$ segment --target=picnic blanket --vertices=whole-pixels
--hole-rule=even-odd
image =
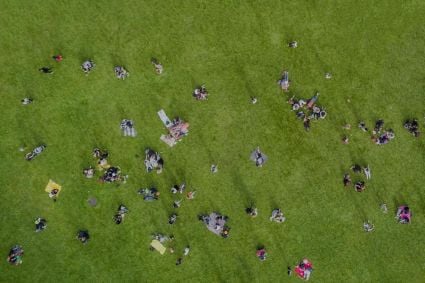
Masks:
[[[224,219],[215,220],[219,215],[213,212],[209,215],[210,219],[209,224],[208,222],[207,228],[212,232],[218,235],[221,235],[226,222]]]
[[[160,119],[167,128],[171,127],[173,125],[171,121],[162,108],[161,110],[157,112],[158,115]]]
[[[176,141],[172,136],[168,135],[163,135],[165,134],[161,135],[160,140],[164,142],[171,147],[173,147],[176,143]]]
[[[58,191],[56,195],[58,196],[61,189],[61,186],[53,181],[51,180],[50,179],[45,189],[46,192],[50,193],[52,190],[57,189]]]
[[[151,244],[150,245],[162,255],[165,253],[166,249],[158,240],[152,240]]]

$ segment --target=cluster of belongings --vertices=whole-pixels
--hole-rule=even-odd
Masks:
[[[45,189],[45,190],[49,195],[49,197],[55,201],[56,201],[57,197],[58,197],[62,187],[58,184],[51,180],[49,180],[49,181]]]
[[[258,147],[251,153],[250,158],[253,162],[254,161],[257,167],[262,167],[264,163],[268,160],[268,157],[260,151],[259,147]]]
[[[270,218],[270,221],[277,222],[277,223],[281,223],[285,221],[287,219],[284,216],[283,212],[279,209],[274,209],[272,212],[272,214]]]
[[[145,150],[145,159],[144,163],[146,168],[146,170],[148,173],[156,169],[158,174],[162,173],[164,162],[159,153],[154,151],[154,150],[148,148],[148,149]]]
[[[384,124],[384,120],[380,119],[376,121],[375,126],[375,127],[372,133],[373,133],[372,139],[377,145],[381,145],[389,143],[389,141],[395,138],[395,134],[392,129],[384,130],[383,131]]]
[[[407,205],[403,205],[398,208],[397,213],[395,218],[397,219],[400,224],[410,224],[411,222],[411,213],[410,209]]]
[[[24,253],[24,251],[22,247],[18,245],[14,245],[10,250],[7,259],[8,262],[13,265],[17,265],[22,264],[22,257]]]
[[[44,219],[39,217],[39,218],[36,219],[34,223],[35,223],[35,230],[36,232],[40,232],[46,229],[47,227],[47,221]]]
[[[92,60],[88,59],[89,60],[84,61],[81,66],[82,69],[85,74],[88,75],[92,70],[93,68],[94,70],[95,64]]]
[[[306,101],[302,99],[298,100],[292,97],[287,101],[291,106],[293,111],[296,112],[297,119],[303,120],[305,130],[308,131],[310,128],[310,121],[313,120],[325,119],[327,113],[324,108],[317,106],[316,103],[320,94],[316,93],[313,97]]]
[[[158,115],[160,119],[163,123],[169,132],[169,134],[167,135],[161,135],[160,139],[171,147],[173,146],[185,136],[187,136],[189,131],[188,129],[189,127],[189,123],[185,122],[178,117],[171,121],[166,114],[164,110],[160,109],[162,110],[158,111]]]
[[[33,160],[33,159],[39,155],[46,149],[46,145],[41,145],[35,148],[30,152],[26,154],[25,159],[29,161]]]
[[[155,69],[155,72],[159,75],[163,73],[163,66],[156,58],[152,58],[151,61],[151,62]]]
[[[137,133],[134,127],[134,123],[133,120],[125,119],[124,118],[121,122],[120,127],[122,131],[124,136],[136,137]]]
[[[207,100],[208,98],[208,92],[205,86],[206,85],[203,85],[194,89],[193,95],[196,99],[197,100]]]
[[[172,235],[168,236],[158,233],[152,235],[152,240],[150,244],[151,250],[155,250],[159,252],[162,256],[166,251],[166,247],[164,245],[168,242],[173,240],[174,238]]]
[[[288,92],[290,84],[289,75],[288,71],[284,71],[282,75],[281,79],[278,80],[278,83],[280,87],[283,91]]]
[[[123,79],[127,78],[130,75],[128,71],[122,66],[118,66],[114,67],[115,76],[119,79],[125,80]]]
[[[305,280],[309,280],[310,277],[313,270],[313,267],[311,262],[307,259],[303,259],[299,264],[295,266],[295,272],[298,276],[300,278]]]
[[[87,230],[82,230],[78,231],[76,238],[83,244],[87,244],[90,238],[89,234]]]
[[[215,234],[223,237],[224,238],[228,238],[230,229],[226,224],[228,217],[215,212],[213,212],[208,215],[201,215],[199,216],[199,220],[203,222],[209,230]]]
[[[127,212],[128,214],[128,208],[125,206],[121,204],[118,209],[115,215],[114,215],[113,219],[116,224],[121,224],[125,216]]]
[[[140,188],[137,193],[142,196],[145,201],[153,201],[158,200],[160,193],[156,188]]]
[[[410,132],[414,137],[419,137],[420,133],[419,128],[419,124],[417,120],[418,119],[412,119],[414,120],[409,120],[405,121],[404,126],[404,128]]]

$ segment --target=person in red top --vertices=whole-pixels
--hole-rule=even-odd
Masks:
[[[300,278],[305,280],[309,280],[311,274],[313,270],[313,267],[311,262],[307,259],[303,259],[295,268],[295,272]]]
[[[59,54],[58,55],[54,55],[52,58],[57,62],[61,62],[63,60],[63,56]]]

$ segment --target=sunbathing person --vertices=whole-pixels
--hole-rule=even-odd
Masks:
[[[22,247],[18,245],[14,245],[10,250],[7,259],[8,262],[13,265],[17,265],[22,264],[22,257],[24,253],[24,251]]]
[[[81,68],[86,75],[87,75],[94,69],[95,65],[95,64],[92,60],[88,59],[89,60],[84,61],[81,66]]]
[[[35,230],[36,232],[40,232],[46,229],[47,227],[47,221],[45,219],[41,218],[37,218],[34,223],[35,223]]]
[[[159,199],[160,192],[155,188],[149,188],[151,189],[144,188],[146,189],[140,189],[138,190],[138,194],[143,196],[143,199],[146,201],[154,201]]]
[[[129,76],[130,75],[128,71],[122,66],[116,66],[114,69],[115,75],[118,79],[122,79],[123,80]]]
[[[354,188],[357,192],[363,192],[365,189],[365,183],[363,181],[359,181],[355,183]]]
[[[280,87],[283,91],[288,92],[289,90],[290,84],[289,75],[288,71],[284,71],[280,80],[278,80],[278,83]]]
[[[351,178],[349,174],[344,174],[343,181],[345,187],[351,184],[352,180],[351,182]]]
[[[193,96],[198,100],[207,100],[208,98],[208,92],[205,87],[205,85],[200,86],[202,87],[195,88],[194,93],[193,91]]]
[[[26,154],[25,159],[29,161],[33,160],[33,159],[39,155],[46,149],[46,145],[41,145],[39,146],[34,149],[30,153]]]
[[[82,243],[85,244],[89,243],[88,242],[90,237],[88,231],[86,230],[82,230],[78,231],[76,238]]]
[[[411,212],[409,207],[405,205],[404,206],[400,206],[397,211],[396,218],[400,224],[409,224],[411,221]]]
[[[270,218],[270,221],[275,221],[273,222],[281,223],[285,221],[287,219],[284,216],[283,212],[279,209],[274,209],[272,212],[272,214]]]

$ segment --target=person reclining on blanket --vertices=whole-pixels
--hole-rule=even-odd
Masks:
[[[295,268],[295,272],[300,278],[305,280],[309,280],[310,277],[313,270],[313,267],[311,262],[307,259],[303,259]]]
[[[274,209],[272,212],[272,214],[270,218],[270,221],[275,221],[273,222],[281,223],[285,221],[286,219],[283,214],[283,212],[279,209]]]
[[[195,89],[193,93],[193,96],[198,100],[207,100],[208,98],[208,91],[206,90],[205,85],[202,85],[202,86]]]
[[[24,251],[22,247],[18,245],[14,245],[10,250],[7,259],[8,262],[13,265],[17,265],[22,264],[22,257],[24,253]]]
[[[129,72],[122,66],[116,66],[114,69],[115,75],[118,79],[122,79],[123,80],[129,76]]]
[[[148,188],[143,189],[143,188],[138,190],[138,194],[143,196],[143,199],[146,201],[151,201],[158,200],[160,194],[158,190],[156,188],[152,188],[148,189]]]
[[[167,236],[160,233],[156,233],[152,235],[152,238],[159,241],[162,244],[167,243],[165,242],[171,241],[175,238],[174,237],[173,235]]]
[[[91,60],[89,60],[91,59],[84,61],[81,66],[82,69],[85,74],[88,75],[92,70],[95,66],[95,63]]]
[[[153,151],[153,150],[148,148],[148,149],[145,150],[145,160],[144,162],[147,172],[151,172],[152,170],[156,169],[158,174],[162,173],[162,171],[164,163],[163,159],[161,157],[158,152]]]
[[[134,127],[134,123],[132,120],[124,119],[121,122],[120,127],[123,132],[124,136],[128,136],[135,137],[136,135],[136,131]]]
[[[396,218],[400,224],[409,224],[411,219],[411,212],[409,207],[405,205],[404,206],[400,206],[397,211]]]
[[[189,127],[189,123],[185,122],[178,117],[174,119],[172,123],[173,125],[167,129],[169,129],[169,131],[170,135],[176,140],[178,140],[187,135],[189,131],[188,129]]]

